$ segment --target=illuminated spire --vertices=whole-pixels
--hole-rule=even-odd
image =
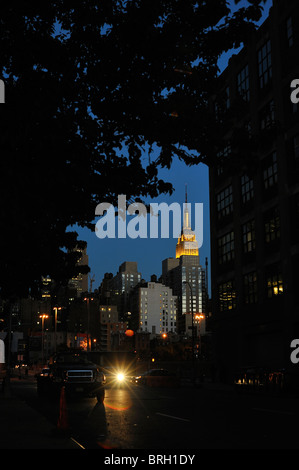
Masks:
[[[176,246],[176,258],[180,258],[180,256],[185,255],[199,256],[198,248],[198,245],[195,234],[191,229],[190,220],[190,216],[188,208],[187,195],[187,183],[185,186],[185,204],[183,220],[183,226],[182,230],[181,235]]]
[[[191,229],[191,227],[189,225],[189,213],[188,209],[187,194],[187,183],[185,186],[185,206],[184,210],[183,227],[183,232],[186,229]]]

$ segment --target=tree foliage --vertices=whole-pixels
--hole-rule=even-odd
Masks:
[[[170,167],[173,158],[180,158],[189,165],[200,162],[211,163],[210,141],[215,132],[215,118],[208,110],[208,100],[213,92],[218,73],[217,62],[222,53],[240,45],[255,27],[254,22],[260,18],[262,0],[252,0],[231,15],[226,0],[83,0],[76,2],[62,0],[46,1],[31,0],[27,2],[11,1],[1,6],[0,68],[6,91],[6,104],[1,106],[0,162],[1,228],[2,245],[0,283],[3,295],[13,292],[25,295],[41,276],[48,274],[64,282],[74,274],[74,261],[67,252],[77,244],[77,234],[65,231],[72,224],[87,225],[93,220],[96,204],[105,200],[114,201],[118,194],[127,194],[127,200],[172,191],[171,185],[158,177],[159,167]]]

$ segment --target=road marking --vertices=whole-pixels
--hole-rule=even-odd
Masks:
[[[275,410],[260,408],[252,408],[252,410],[257,411],[273,413],[280,414],[293,415],[294,413],[286,411],[280,410]]]
[[[82,445],[72,437],[69,438],[81,448],[85,450],[85,447]]]
[[[171,418],[187,422],[191,422],[190,421],[189,419],[186,419],[170,415],[157,412],[156,413],[156,414],[162,416]]]

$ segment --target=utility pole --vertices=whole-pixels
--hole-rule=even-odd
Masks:
[[[11,384],[10,380],[11,376],[11,367],[10,369],[11,363],[11,340],[12,320],[12,305],[10,301],[9,306],[9,313],[8,336],[7,338],[8,340],[7,361],[6,364],[6,374],[4,380],[4,394],[7,398],[11,396]]]

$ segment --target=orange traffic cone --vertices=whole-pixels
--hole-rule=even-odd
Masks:
[[[65,388],[64,385],[61,389],[60,397],[59,414],[57,425],[57,430],[60,432],[64,432],[68,431],[68,420],[66,403],[65,392]]]

